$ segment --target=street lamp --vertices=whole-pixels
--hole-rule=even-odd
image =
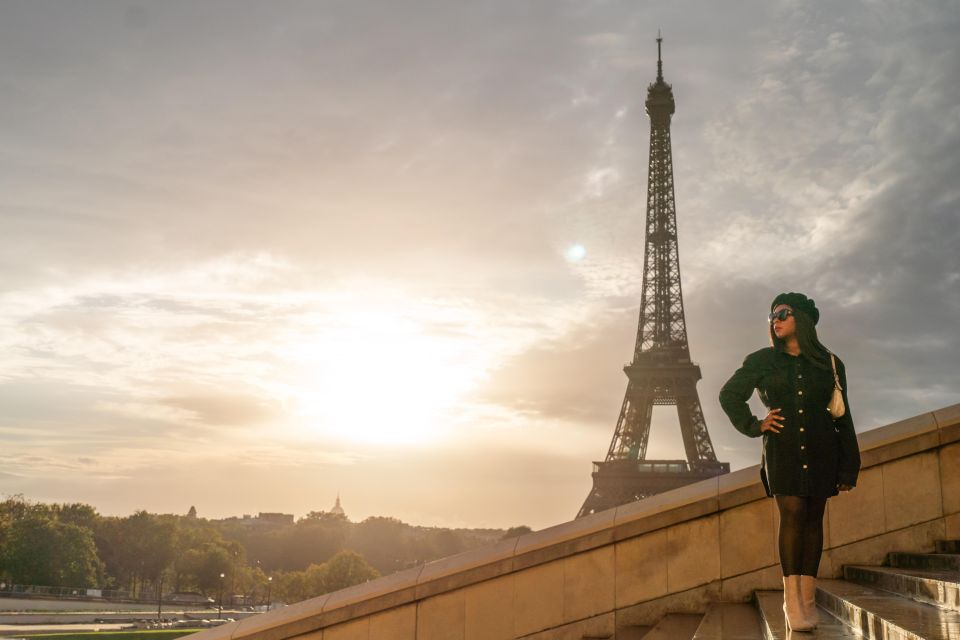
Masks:
[[[259,575],[262,575],[261,563],[260,560],[255,560],[255,571],[252,583],[249,599],[245,599],[245,603],[251,603],[256,607],[257,597],[257,591]]]
[[[271,575],[268,579],[267,605],[267,611],[269,611],[271,607],[271,594],[273,577]]]
[[[225,573],[220,573],[219,576],[218,603],[218,619],[222,618],[222,608],[223,586],[223,581],[225,577]]]
[[[231,575],[231,587],[229,597],[229,603],[232,607],[236,605],[235,599],[236,589],[236,578],[238,573],[239,551],[234,551],[234,561],[233,572]]]
[[[161,571],[159,582],[157,603],[158,607],[157,612],[157,619],[162,621],[162,601],[163,579],[163,575]]]

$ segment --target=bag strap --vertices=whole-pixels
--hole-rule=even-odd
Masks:
[[[834,353],[830,352],[832,368],[835,380],[835,388],[842,390],[839,380],[838,374],[836,369]]]

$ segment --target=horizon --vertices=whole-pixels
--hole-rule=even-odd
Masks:
[[[683,297],[691,356],[704,372],[697,388],[716,455],[734,471],[760,462],[760,444],[737,433],[719,407],[716,393],[749,352],[767,346],[766,314],[780,291],[806,292],[821,309],[820,336],[847,364],[851,410],[858,432],[960,401],[959,339],[950,320],[960,314],[960,116],[958,13],[938,2],[815,4],[745,2],[723,8],[698,0],[653,7],[626,2],[457,5],[366,1],[321,7],[299,1],[190,3],[95,0],[76,5],[37,0],[0,5],[0,81],[6,88],[0,162],[5,194],[0,209],[0,493],[40,502],[88,503],[104,515],[152,512],[223,514],[321,511],[340,492],[353,519],[384,514],[418,526],[540,529],[572,519],[590,490],[592,461],[604,458],[627,386],[622,367],[633,355],[642,280],[649,124],[642,102],[657,73],[657,29],[663,30],[663,73],[677,100],[671,128]],[[655,408],[648,459],[685,458],[675,407]]]

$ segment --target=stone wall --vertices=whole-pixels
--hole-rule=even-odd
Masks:
[[[703,612],[710,601],[747,601],[754,590],[782,588],[776,537],[778,514],[773,500],[765,497],[757,465],[627,505],[388,576],[191,636],[192,640],[258,639],[369,640],[577,639],[587,634],[600,635],[628,625],[652,624],[666,612]],[[829,500],[825,521],[825,549],[820,569],[821,577],[840,577],[843,564],[881,564],[889,550],[933,551],[935,539],[960,538],[960,404],[859,434],[863,467],[855,490]]]

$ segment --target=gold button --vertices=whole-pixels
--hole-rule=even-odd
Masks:
[[[801,414],[803,413],[803,409],[799,409],[798,413],[799,412]]]
[[[803,469],[807,469],[808,467],[808,465],[804,464],[803,467]]]
[[[802,389],[801,391],[798,391],[798,395],[803,395]]]
[[[805,445],[801,445],[801,450],[805,450]]]
[[[802,427],[798,430],[801,432],[805,431],[804,430],[804,428]]]

